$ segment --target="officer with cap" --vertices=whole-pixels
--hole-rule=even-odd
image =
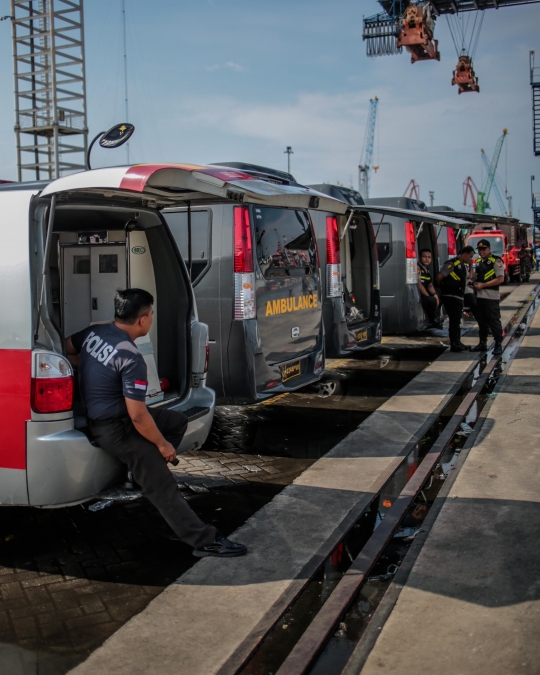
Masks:
[[[181,412],[161,407],[148,409],[145,402],[147,386],[147,366],[134,341],[139,337],[147,335],[152,325],[154,298],[145,290],[133,288],[117,291],[114,299],[115,315],[113,323],[93,325],[67,338],[66,349],[71,362],[79,368],[80,394],[87,414],[91,436],[100,447],[126,464],[145,496],[159,511],[181,541],[193,547],[195,557],[233,557],[246,553],[246,547],[226,539],[216,528],[201,521],[182,496],[166,462],[175,462],[178,448],[187,428],[188,418]]]
[[[477,245],[477,249],[480,257],[475,269],[474,287],[477,292],[477,318],[479,326],[479,344],[471,351],[487,351],[487,342],[488,330],[491,329],[495,342],[494,355],[500,355],[502,351],[503,332],[500,315],[500,296],[499,287],[504,281],[504,264],[501,258],[492,254],[489,239],[480,239]]]
[[[468,266],[472,263],[475,249],[471,246],[465,246],[460,252],[458,256],[447,261],[437,276],[437,282],[441,289],[442,301],[448,315],[449,325],[450,351],[455,352],[469,351],[469,347],[461,343],[461,321],[464,303],[464,295],[468,274]]]

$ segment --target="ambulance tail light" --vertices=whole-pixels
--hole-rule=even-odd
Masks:
[[[207,344],[205,350],[206,348],[205,360],[204,369],[204,373],[207,373],[208,371],[209,362],[210,348],[209,344]]]
[[[34,355],[33,372],[31,387],[31,406],[33,411],[37,413],[55,413],[68,411],[72,409],[73,405],[74,381],[72,367],[68,360],[58,354],[39,352]]]
[[[255,305],[254,270],[251,226],[249,208],[245,206],[236,206],[234,212],[234,318],[239,320],[255,318],[256,314]]]
[[[327,297],[337,297],[341,296],[341,277],[340,254],[340,247],[338,226],[338,222],[336,216],[329,216],[326,220],[326,293]]]
[[[448,254],[450,256],[457,256],[457,247],[455,233],[453,229],[449,227],[447,230]]]
[[[418,277],[417,265],[416,242],[414,224],[409,221],[405,221],[405,228],[406,270],[406,284],[413,284],[417,283]]]

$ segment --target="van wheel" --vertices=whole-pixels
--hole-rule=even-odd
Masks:
[[[317,396],[321,398],[326,398],[335,395],[338,390],[338,382],[333,380],[327,380],[329,381],[322,382],[317,385]]]

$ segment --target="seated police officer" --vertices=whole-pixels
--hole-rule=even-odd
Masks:
[[[420,300],[424,311],[428,319],[428,327],[442,328],[442,321],[437,316],[437,311],[439,304],[439,299],[434,287],[429,265],[430,267],[432,260],[432,254],[430,249],[422,249],[420,252],[420,261],[418,264],[418,288],[420,296]]]
[[[115,314],[114,323],[93,325],[69,337],[66,342],[67,354],[75,365],[78,361],[80,393],[87,415],[92,436],[99,446],[125,463],[147,498],[159,511],[181,541],[191,545],[195,556],[233,557],[246,553],[246,547],[228,540],[217,532],[215,528],[202,522],[182,496],[166,462],[175,461],[177,450],[187,428],[187,418],[183,413],[163,408],[147,408],[145,401],[147,386],[147,365],[133,340],[147,335],[152,324],[153,312],[153,296],[141,288],[117,291],[114,300]]]

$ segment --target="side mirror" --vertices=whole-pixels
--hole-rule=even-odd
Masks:
[[[104,148],[110,149],[119,147],[129,140],[135,130],[134,124],[126,123],[122,123],[114,126],[105,132],[99,132],[90,144],[87,155],[86,166],[87,170],[91,170],[90,161],[90,157],[91,151],[96,141],[99,139],[99,145]]]

